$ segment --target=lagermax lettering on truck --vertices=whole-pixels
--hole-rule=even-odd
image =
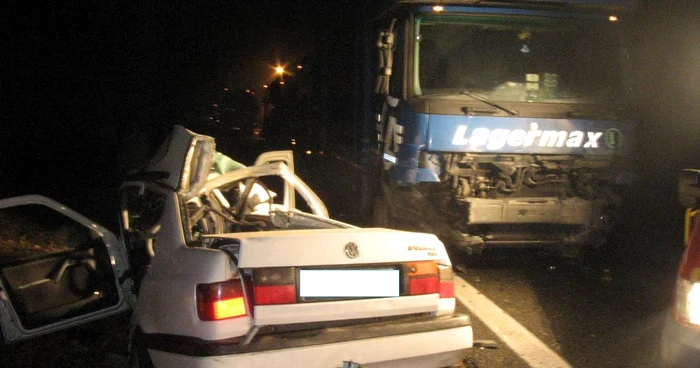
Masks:
[[[467,125],[459,125],[452,141],[453,145],[470,145],[475,147],[484,146],[490,150],[497,150],[502,148],[507,145],[513,147],[528,147],[536,145],[542,147],[573,147],[598,148],[598,141],[604,132],[592,132],[574,131],[570,132],[562,131],[544,131],[536,129],[536,123],[532,123],[535,129],[528,131],[520,129],[509,130],[507,129],[497,129],[491,130],[487,128],[478,128],[474,129],[470,137],[466,139]]]

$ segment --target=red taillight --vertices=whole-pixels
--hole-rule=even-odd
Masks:
[[[679,270],[679,275],[676,286],[676,293],[674,309],[674,318],[681,324],[685,326],[696,330],[700,330],[700,220],[697,220],[690,232],[690,237],[686,241],[686,247],[684,251]],[[690,212],[686,216],[686,239],[693,217]]]
[[[297,296],[296,293],[296,275],[294,267],[286,268],[268,268],[256,269],[253,271],[254,289],[254,305],[289,304],[296,303]]]
[[[454,274],[451,266],[438,265],[440,285],[439,290],[440,298],[454,298]]]
[[[406,264],[408,275],[408,291],[409,295],[417,295],[437,293],[439,292],[439,284],[437,264],[433,261],[425,261],[421,262],[413,262]]]
[[[694,282],[700,282],[700,221],[697,220],[691,231],[691,234],[685,249],[683,255],[679,272],[679,276],[686,280]]]
[[[247,314],[246,305],[244,297],[242,282],[240,279],[233,279],[227,281],[209,284],[201,284],[197,285],[196,292],[197,310],[200,320],[207,321],[213,321],[244,316]]]
[[[437,276],[425,276],[421,277],[417,277],[409,278],[409,295],[417,295],[437,293],[439,292],[439,282]]]
[[[295,285],[255,285],[255,304],[258,305],[283,304],[291,304],[296,302],[296,290]]]
[[[438,265],[435,261],[422,261],[420,262],[412,262],[406,264],[408,275],[408,295],[419,295],[437,293],[442,298],[454,298],[454,276],[451,266]]]

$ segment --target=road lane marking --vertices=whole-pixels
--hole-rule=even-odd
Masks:
[[[488,298],[459,276],[455,276],[455,297],[462,303],[506,344],[527,363],[533,368],[572,368],[569,364],[545,344]]]

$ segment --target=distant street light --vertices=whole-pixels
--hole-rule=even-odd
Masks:
[[[285,74],[285,70],[284,67],[280,66],[276,66],[278,67],[275,67],[275,73],[281,76]]]

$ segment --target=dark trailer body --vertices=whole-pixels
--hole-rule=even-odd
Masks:
[[[589,247],[604,245],[612,230],[633,176],[631,165],[636,124],[627,102],[631,88],[629,42],[624,33],[637,3],[633,1],[451,1],[431,2],[407,0],[391,3],[375,20],[374,59],[368,62],[372,81],[371,103],[367,102],[367,141],[372,149],[363,199],[372,205],[375,225],[431,231],[446,243],[469,253],[479,253],[488,248],[509,246],[548,248],[569,257],[578,257]]]

